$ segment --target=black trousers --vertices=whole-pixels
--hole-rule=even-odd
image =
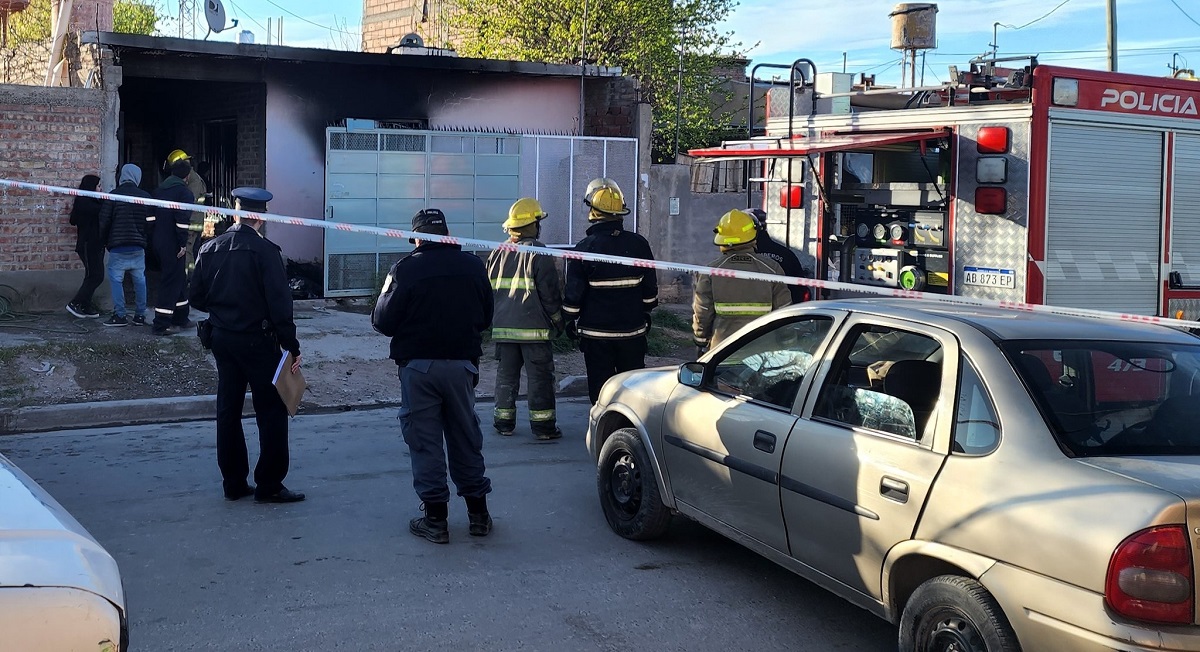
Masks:
[[[260,454],[254,473],[257,495],[269,495],[279,491],[289,468],[288,425],[286,407],[271,380],[283,353],[272,336],[259,333],[240,333],[214,328],[212,349],[218,373],[216,431],[217,435],[217,457],[225,490],[230,493],[246,485],[249,471],[248,456],[242,422],[245,394],[248,385],[251,392],[259,434]]]
[[[102,283],[105,277],[104,256],[104,248],[99,242],[81,242],[77,248],[77,252],[84,266],[85,275],[81,285],[72,302],[85,307],[91,307],[93,296],[96,290]]]
[[[187,296],[188,284],[186,257],[177,257],[178,249],[171,246],[155,245],[155,252],[160,264],[161,274],[154,306],[154,327],[160,329],[173,325],[183,325],[187,323],[190,310]]]
[[[597,402],[601,389],[606,381],[616,374],[645,367],[645,357],[648,345],[647,339],[644,335],[628,339],[604,340],[584,337],[580,341],[580,348],[584,355],[587,374],[589,395],[592,405]]]

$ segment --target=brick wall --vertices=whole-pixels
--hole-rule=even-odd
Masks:
[[[0,178],[76,188],[84,174],[99,173],[103,92],[96,90],[72,88],[43,88],[0,84]],[[68,224],[71,198],[8,188],[0,192],[0,272],[72,270],[80,266],[74,253],[75,229]]]
[[[456,39],[446,20],[452,10],[452,0],[364,0],[362,31],[362,51],[367,52],[385,52],[387,47],[394,45],[406,34],[415,32],[422,37],[427,47],[454,47]]]
[[[583,135],[609,137],[636,137],[639,94],[634,79],[622,77],[623,78],[593,78],[586,80],[584,85],[585,105],[585,118]]]
[[[70,31],[74,32],[87,31],[112,31],[113,23],[113,12],[114,0],[74,0],[72,14]]]

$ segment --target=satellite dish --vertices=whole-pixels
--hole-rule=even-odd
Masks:
[[[221,4],[221,0],[204,0],[204,17],[209,23],[209,34],[215,31],[221,31],[227,28],[226,21],[226,13],[224,13],[224,5]],[[234,29],[238,25],[238,20],[234,20],[233,25],[227,25]],[[204,35],[205,40],[210,36]]]

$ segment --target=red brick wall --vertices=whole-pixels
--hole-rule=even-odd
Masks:
[[[639,95],[636,84],[632,78],[624,77],[616,78],[608,77],[588,78],[584,83],[585,101],[585,119],[583,135],[609,137],[634,137],[638,136],[636,120]]]
[[[100,158],[102,92],[94,89],[36,87],[0,85],[0,178],[75,188],[86,173],[99,174]],[[74,248],[76,230],[67,222],[72,198],[40,192],[0,188],[0,272],[69,270],[80,267]]]

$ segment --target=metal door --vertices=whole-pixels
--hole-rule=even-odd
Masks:
[[[1160,273],[1163,177],[1163,136],[1162,132],[1051,122],[1045,272],[1046,277],[1045,304],[1157,316],[1160,311]]]

